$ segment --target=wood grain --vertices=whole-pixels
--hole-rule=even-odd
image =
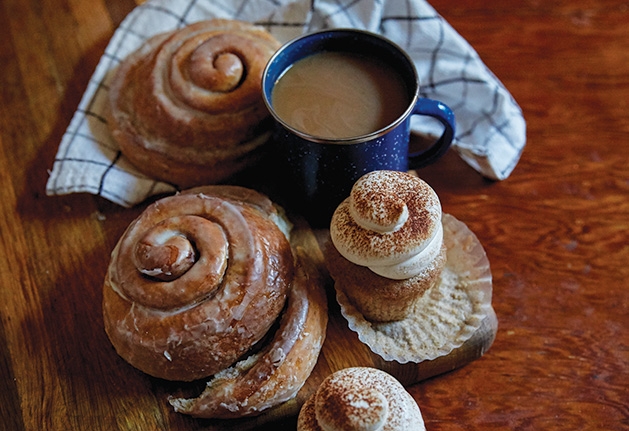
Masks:
[[[468,365],[409,387],[430,431],[475,429],[560,430],[629,430],[629,317],[629,152],[629,6],[625,0],[526,1],[520,2],[435,0],[430,2],[470,43],[521,104],[527,123],[528,145],[512,176],[501,183],[484,180],[451,152],[438,163],[419,172],[438,192],[445,210],[467,224],[486,248],[494,278],[494,306],[500,325],[494,344],[481,358]],[[149,378],[128,366],[113,352],[101,327],[101,286],[110,252],[121,233],[142,208],[126,210],[93,196],[77,195],[51,198],[44,196],[45,184],[58,144],[113,30],[136,3],[130,0],[3,1],[0,7],[0,247],[0,430],[90,429],[95,430],[184,430],[217,429],[226,424],[197,420],[173,413],[165,400],[178,386]],[[343,355],[333,348],[315,370],[320,377],[344,363]],[[294,419],[286,419],[283,429],[294,429]]]

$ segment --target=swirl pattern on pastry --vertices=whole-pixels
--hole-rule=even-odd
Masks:
[[[178,30],[154,36],[123,61],[110,83],[111,130],[123,153],[138,170],[151,177],[175,184],[183,188],[219,182],[257,161],[270,134],[272,121],[262,99],[261,88],[262,74],[266,63],[279,46],[279,42],[261,27],[234,20],[214,19],[195,23]]]
[[[364,367],[353,367],[340,370],[327,377],[312,396],[303,405],[298,418],[297,431],[352,431],[356,430],[383,431],[425,431],[423,419],[418,405],[397,379],[385,372],[374,368]]]
[[[104,285],[103,306],[105,329],[116,351],[129,363],[150,375],[171,380],[189,381],[210,376],[232,365],[267,333],[283,309],[294,274],[294,260],[289,241],[276,222],[280,218],[275,208],[267,198],[251,190],[233,186],[208,186],[162,199],[149,206],[128,228],[114,249]]]
[[[327,304],[321,276],[302,249],[296,249],[296,275],[288,296],[287,308],[281,318],[280,324],[271,341],[264,346],[262,350],[214,376],[200,396],[192,399],[171,398],[170,402],[178,412],[205,418],[233,418],[257,415],[269,408],[273,407],[294,397],[310,375],[315,365],[324,340],[327,323]]]

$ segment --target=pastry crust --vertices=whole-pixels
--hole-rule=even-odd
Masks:
[[[233,186],[211,186],[159,200],[147,208],[128,228],[114,249],[104,284],[103,305],[105,329],[116,351],[132,365],[150,375],[171,380],[189,381],[210,376],[230,366],[265,336],[282,311],[294,277],[294,259],[289,241],[276,222],[281,217],[268,199],[254,191]],[[187,249],[181,242],[188,244],[194,255],[190,262],[186,262]]]
[[[140,172],[183,188],[220,182],[257,161],[271,132],[272,120],[262,99],[261,88],[262,74],[268,60],[281,44],[261,27],[235,20],[213,19],[192,24],[178,30],[154,36],[122,62],[110,83],[110,125],[114,139],[118,142],[122,152]]]

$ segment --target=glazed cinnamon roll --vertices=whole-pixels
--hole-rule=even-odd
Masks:
[[[110,82],[111,130],[123,153],[137,169],[147,175],[176,185],[183,188],[219,182],[257,161],[270,134],[272,121],[262,99],[261,90],[262,73],[267,61],[279,46],[279,42],[261,27],[234,20],[216,19],[194,23],[179,30],[154,36],[139,49],[124,60]]]
[[[293,252],[285,233],[286,224],[274,205],[265,197],[251,190],[233,186],[209,186],[162,199],[149,206],[128,228],[114,249],[104,284],[103,305],[105,329],[118,354],[132,365],[150,375],[171,380],[189,381],[210,376],[232,365],[265,336],[283,310],[295,276]]]
[[[258,415],[266,410],[294,397],[310,375],[315,365],[324,340],[328,317],[327,312],[327,302],[320,275],[303,250],[298,249],[297,254],[296,276],[289,293],[287,307],[281,318],[280,324],[271,341],[259,351],[216,375],[210,380],[202,394],[195,399],[171,398],[170,401],[177,412],[205,418],[235,418]]]

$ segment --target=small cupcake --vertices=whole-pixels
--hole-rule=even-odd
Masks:
[[[405,431],[424,431],[425,427],[420,409],[415,401],[397,379],[385,372],[374,368],[364,367],[353,367],[338,371],[327,377],[312,396],[303,405],[298,418],[297,431],[306,431],[337,430],[341,431],[362,430],[384,431],[388,430]]]
[[[435,359],[448,354],[471,338],[488,316],[495,316],[491,305],[492,293],[492,278],[489,262],[480,241],[464,224],[449,214],[443,214],[438,197],[429,185],[411,174],[391,171],[377,171],[365,175],[356,182],[348,198],[337,209],[332,219],[330,230],[331,240],[326,248],[326,263],[334,284],[341,313],[361,341],[386,361],[395,361],[401,364]]]
[[[329,252],[329,262],[330,272],[336,283],[336,287],[342,291],[367,320],[375,322],[397,321],[406,318],[412,311],[416,302],[438,282],[446,262],[446,249],[443,239],[442,210],[438,196],[428,184],[419,178],[405,172],[389,171],[375,171],[362,176],[354,185],[348,198],[341,203],[333,215],[330,228],[331,241],[334,246]]]

